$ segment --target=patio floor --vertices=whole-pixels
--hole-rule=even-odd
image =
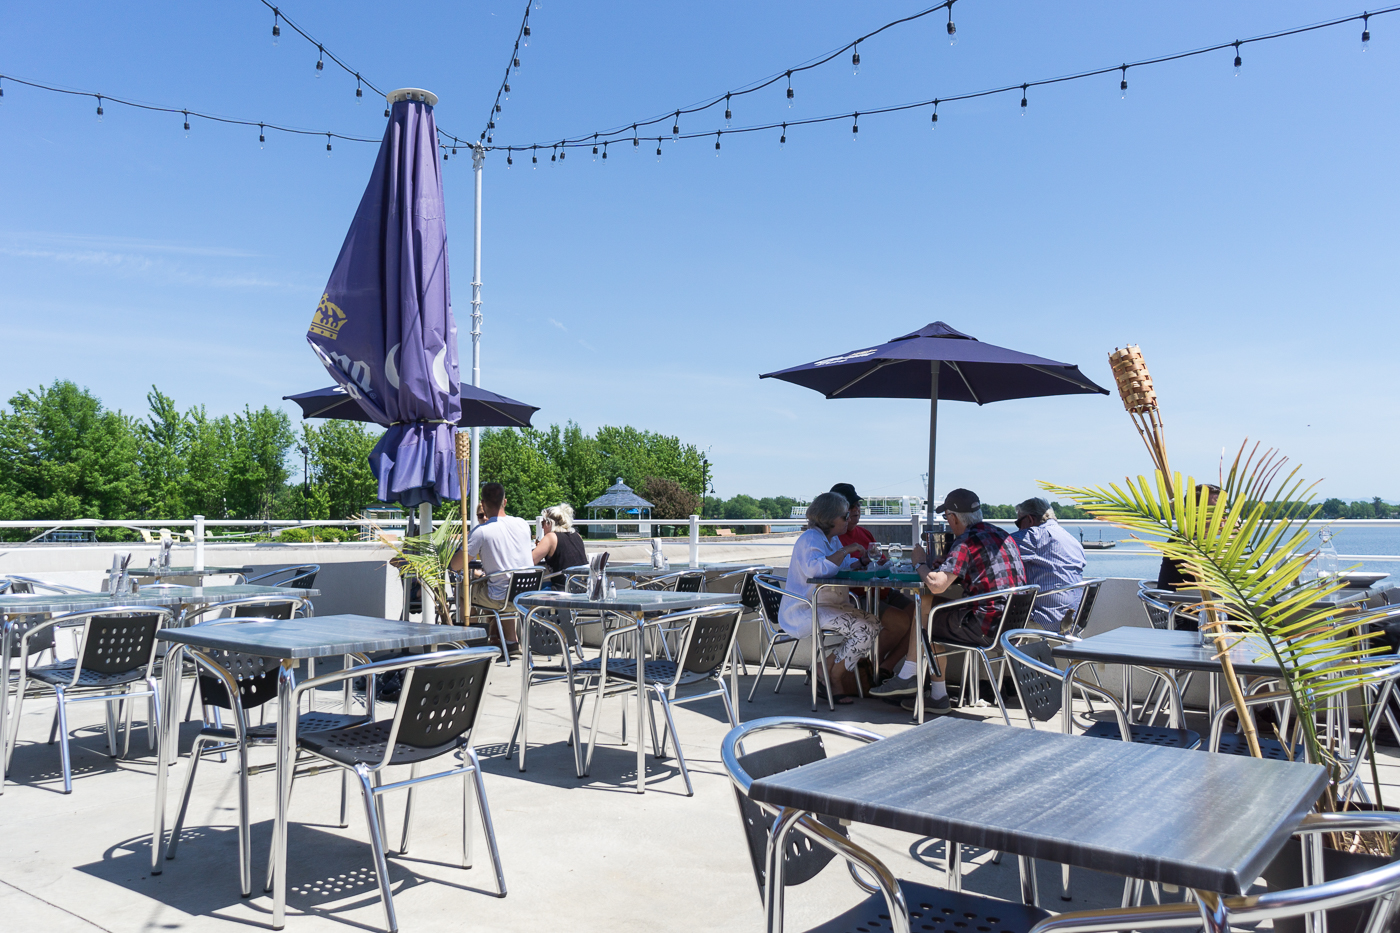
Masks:
[[[718,699],[677,709],[678,725],[696,793],[689,799],[673,760],[648,764],[648,792],[635,794],[635,751],[619,745],[619,702],[610,700],[601,714],[605,736],[588,779],[574,778],[562,687],[533,690],[532,747],[525,774],[504,757],[516,707],[519,669],[495,666],[476,734],[510,895],[498,900],[479,822],[472,870],[458,868],[462,786],[454,779],[426,785],[419,799],[411,853],[388,860],[401,930],[535,931],[566,925],[572,931],[760,931],[762,912],[730,784],[718,760],[719,742],[728,728]],[[11,774],[0,803],[0,914],[8,929],[61,931],[227,930],[268,927],[272,900],[260,892],[273,814],[271,775],[252,778],[255,897],[240,899],[237,876],[237,787],[232,765],[209,760],[200,769],[178,855],[158,877],[148,874],[155,770],[141,730],[133,736],[132,761],[107,758],[98,703],[74,706],[74,774],[73,794],[63,795],[57,747],[44,744],[52,718],[52,702],[27,702]],[[339,775],[327,772],[298,782],[291,813],[288,931],[381,930],[383,926],[360,798],[351,797],[347,829],[338,827]],[[941,886],[941,842],[855,825],[852,834],[904,877]],[[788,926],[796,931],[861,899],[843,867],[833,863],[816,879],[788,893]],[[1072,904],[1059,900],[1059,866],[1040,865],[1041,901],[1050,910],[1117,905],[1123,887],[1120,879],[1075,869]],[[989,851],[964,850],[965,889],[1013,900],[1020,895],[1015,858],[992,864]],[[741,716],[811,715],[800,675],[774,697],[771,674],[753,704],[740,701]],[[883,702],[868,700],[838,709],[834,717],[889,735],[909,727],[909,714]],[[1398,750],[1384,748],[1382,782],[1400,784]],[[388,820],[390,841],[398,841],[403,795],[391,795]],[[174,812],[187,758],[172,770],[170,813]],[[953,715],[1000,720],[994,704]],[[272,749],[257,749],[253,762],[271,761]],[[186,750],[198,724],[181,727]]]

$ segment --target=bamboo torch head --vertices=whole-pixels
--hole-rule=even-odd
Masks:
[[[456,460],[463,461],[469,460],[470,456],[470,433],[458,430],[455,435],[455,448]]]
[[[1130,345],[1110,353],[1109,359],[1116,382],[1119,394],[1126,411],[1131,414],[1145,414],[1158,411],[1158,403],[1152,381],[1139,346]]]

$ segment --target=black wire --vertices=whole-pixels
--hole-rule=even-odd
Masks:
[[[688,107],[674,108],[653,119],[629,123],[617,129],[598,133],[599,137],[614,137],[640,127],[655,125],[678,116],[704,111],[731,98],[755,93],[783,80],[790,79],[791,75],[816,68],[836,58],[859,44],[895,26],[914,21],[943,10],[950,10],[957,0],[945,0],[937,5],[885,24],[853,40],[840,48],[796,66],[786,69],[771,76],[743,86],[736,90],[728,91],[705,102]],[[558,144],[545,143],[544,145],[567,145],[575,147],[582,145],[586,139],[590,145],[593,134],[587,133],[575,138],[567,139]],[[487,146],[488,149],[512,148],[521,149],[517,144],[510,146]],[[712,131],[696,135],[708,136],[713,135]]]
[[[486,122],[480,136],[480,140],[484,141],[488,138],[494,125],[495,116],[500,106],[505,87],[509,81],[514,64],[518,59],[520,43],[528,23],[532,0],[526,0],[524,13],[514,42],[512,56],[505,70],[505,74],[499,86]],[[454,144],[458,142],[457,137],[452,137]]]
[[[218,116],[186,108],[168,107],[131,101],[105,94],[51,86],[23,79],[7,74],[0,74],[0,79],[33,88],[67,95],[87,97],[148,111],[185,115],[219,123],[263,128],[297,135],[326,136],[339,140],[372,143],[380,143],[383,139],[356,137],[330,132],[290,127],[263,121],[247,120]]]
[[[865,116],[903,111],[956,101],[973,99],[1103,75],[1124,69],[1171,62],[1249,44],[1279,39],[1400,11],[1399,5],[1340,18],[1190,50],[1056,77],[1018,83],[958,95],[942,96],[905,104],[860,110],[859,114]],[[853,119],[857,114],[853,112],[783,122],[725,129],[724,134],[746,133]],[[632,133],[632,123],[622,128],[544,145],[578,148],[594,144],[593,140],[615,141],[620,134]],[[707,138],[715,134],[711,131],[677,135],[679,139]],[[655,120],[638,122],[635,126],[645,126],[673,118],[674,110]],[[485,147],[489,149],[528,149],[532,144]],[[725,99],[721,96],[710,104],[690,110],[681,109],[680,113],[695,112]],[[785,72],[759,86],[765,87],[787,76]],[[849,45],[816,63],[828,61],[846,49]],[[951,6],[951,1],[933,10]]]
[[[361,82],[372,91],[387,100],[387,94],[365,77],[362,73],[353,69],[326,47],[324,43],[312,37],[284,13],[281,8],[268,0],[258,0],[266,7],[296,32],[349,75]],[[457,139],[438,126],[437,131],[440,136]]]

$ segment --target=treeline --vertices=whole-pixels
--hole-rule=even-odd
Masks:
[[[1400,518],[1400,506],[1392,506],[1379,497],[1374,497],[1369,501],[1356,501],[1346,503],[1337,498],[1328,498],[1321,504],[1320,515],[1326,519],[1393,519]]]

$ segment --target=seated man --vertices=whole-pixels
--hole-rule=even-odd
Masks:
[[[1019,549],[1028,582],[1040,586],[1031,620],[1039,628],[1058,633],[1077,608],[1082,597],[1082,590],[1046,596],[1049,591],[1079,583],[1086,565],[1085,553],[1081,543],[1058,523],[1053,510],[1045,499],[1036,497],[1017,504],[1016,531],[1011,534]]]
[[[509,577],[500,571],[527,569],[533,566],[530,529],[525,520],[505,514],[506,500],[503,485],[493,482],[483,485],[481,495],[481,507],[487,518],[468,534],[467,557],[481,560],[485,578],[473,581],[470,587],[470,604],[497,610],[504,608],[509,588]],[[503,620],[506,643],[503,647],[513,655],[519,652],[513,619]],[[453,569],[462,570],[461,553],[452,562]]]
[[[935,510],[944,514],[955,538],[946,556],[936,570],[929,565],[929,557],[921,546],[914,548],[913,560],[926,588],[935,595],[943,593],[955,582],[959,582],[968,597],[1026,584],[1026,576],[1018,548],[1008,533],[984,521],[979,497],[969,490],[960,488],[950,492]],[[1001,607],[990,601],[965,608],[952,617],[947,612],[936,617],[930,639],[984,646],[992,645]],[[910,637],[905,660],[895,677],[871,690],[871,695],[882,697],[910,696],[904,705],[913,709],[912,697],[917,691],[917,639]],[[928,713],[943,714],[950,710],[943,670],[930,681],[932,700],[925,706]]]

